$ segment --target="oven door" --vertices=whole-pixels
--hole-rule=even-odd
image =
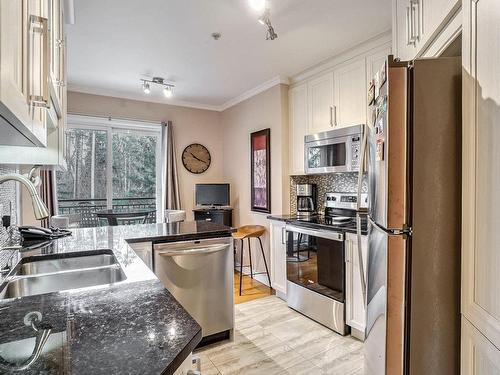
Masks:
[[[297,285],[342,303],[345,301],[345,266],[344,237],[343,233],[327,230],[319,230],[292,225],[287,225],[287,280]]]
[[[327,139],[308,142],[305,145],[305,172],[308,174],[329,173],[336,172],[348,172],[352,171],[352,154],[351,137],[341,137],[339,138]]]

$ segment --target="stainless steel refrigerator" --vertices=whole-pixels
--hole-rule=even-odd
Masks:
[[[369,205],[368,214],[368,249],[366,290],[367,316],[365,350],[365,373],[376,375],[389,374],[442,375],[459,374],[460,336],[460,254],[461,190],[461,66],[459,58],[422,59],[411,62],[396,62],[391,56],[377,75],[369,93],[373,113],[371,124],[367,128],[366,147],[368,166]]]

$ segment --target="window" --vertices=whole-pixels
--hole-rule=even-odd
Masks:
[[[125,122],[108,121],[103,119],[87,118],[80,116],[69,116],[66,146],[67,171],[57,171],[56,180],[59,214],[79,214],[81,227],[90,227],[108,224],[99,219],[95,213],[101,210],[112,208],[118,211],[125,211],[133,209],[146,208],[156,210],[148,218],[147,222],[156,222],[157,217],[161,219],[162,215],[158,215],[161,194],[160,167],[159,158],[161,151],[161,129],[159,125]]]

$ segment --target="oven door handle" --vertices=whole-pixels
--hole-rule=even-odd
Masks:
[[[308,228],[300,227],[293,225],[287,225],[285,230],[312,236],[341,242],[344,241],[344,237],[343,233],[327,230],[321,231],[323,230],[316,230]]]

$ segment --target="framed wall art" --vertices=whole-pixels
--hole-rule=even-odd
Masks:
[[[269,213],[271,212],[271,197],[270,174],[270,128],[251,133],[251,210],[256,212]]]

